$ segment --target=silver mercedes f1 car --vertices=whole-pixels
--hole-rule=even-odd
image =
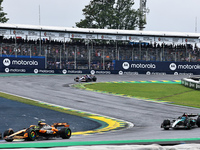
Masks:
[[[165,130],[169,130],[170,128],[175,129],[181,129],[179,128],[186,129],[190,129],[194,127],[200,127],[200,114],[188,114],[184,113],[183,115],[178,117],[178,118],[170,120],[171,119],[168,119],[164,120],[162,124],[161,123],[161,128],[164,128]]]

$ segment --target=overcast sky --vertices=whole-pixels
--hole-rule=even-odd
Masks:
[[[2,4],[4,13],[5,11],[9,20],[7,23],[16,24],[22,24],[39,25],[39,5],[40,7],[40,21],[41,25],[48,26],[57,26],[70,27],[75,26],[75,22],[78,22],[85,17],[82,14],[82,10],[85,6],[89,4],[90,0],[4,0]],[[200,32],[200,27],[199,29],[200,21],[200,0],[147,0],[147,6],[150,10],[150,12],[147,16],[147,24],[144,30],[149,31],[160,31],[191,32],[195,33],[196,21],[197,17],[197,32]],[[134,8],[138,9],[140,0],[135,0],[135,4]]]

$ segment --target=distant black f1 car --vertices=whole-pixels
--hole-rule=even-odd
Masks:
[[[180,129],[178,128],[187,129],[191,129],[191,128],[196,126],[199,127],[200,127],[200,114],[188,114],[184,113],[184,114],[176,119],[169,120],[169,119],[164,120],[162,124],[161,123],[161,128],[165,128],[163,129],[167,130],[171,128],[174,129]]]
[[[15,139],[23,139],[29,141],[33,141],[36,139],[41,138],[39,137],[44,138],[42,137],[49,139],[47,138],[56,137],[60,137],[64,139],[69,139],[71,136],[71,131],[68,124],[66,123],[55,123],[51,125],[51,126],[45,123],[41,122],[39,122],[38,125],[30,125],[30,127],[23,129],[19,131],[15,132],[11,128],[5,131],[3,137],[7,142],[11,142]],[[62,128],[59,128],[60,127]]]
[[[97,77],[93,75],[85,75],[79,78],[80,77],[77,77],[75,78],[74,81],[79,82],[96,82],[97,81]]]

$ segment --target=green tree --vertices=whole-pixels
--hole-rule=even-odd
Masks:
[[[132,30],[139,26],[139,21],[140,13],[134,9],[133,10],[134,0],[91,0],[88,6],[87,4],[83,10],[82,10],[85,17],[85,19],[81,19],[80,22],[75,23],[77,27],[86,28],[98,28],[117,29]]]
[[[2,4],[3,0],[0,0],[0,22],[3,23],[7,22],[9,19],[5,17],[7,14],[8,13],[3,12],[3,9]]]

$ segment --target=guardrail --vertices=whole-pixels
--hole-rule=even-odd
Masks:
[[[200,77],[192,77],[190,78],[185,78],[181,79],[181,84],[187,87],[194,88],[192,89],[200,90]]]

